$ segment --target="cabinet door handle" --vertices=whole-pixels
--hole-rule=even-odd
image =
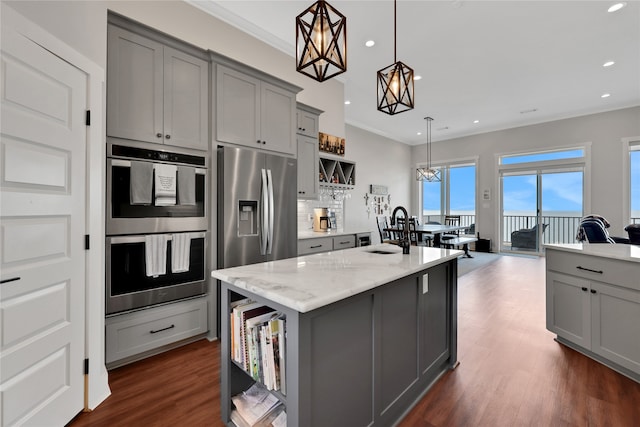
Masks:
[[[20,280],[20,277],[12,277],[14,278],[5,279],[0,281],[0,284],[3,284],[11,282]]]
[[[593,294],[596,294],[596,290],[592,289],[591,290],[590,292]]]
[[[338,243],[342,245],[343,244],[348,244],[351,242],[349,241],[342,241]]]
[[[171,137],[171,136],[167,134],[165,137],[166,139],[170,139]]]
[[[157,330],[150,330],[150,333],[153,334],[168,330],[174,328],[175,326],[176,325],[172,324],[170,326]]]
[[[581,290],[586,292],[588,289],[585,287],[580,288],[583,289]]]
[[[601,270],[595,270],[587,268],[580,266],[575,267],[580,270],[591,272],[599,274],[603,274],[603,271]]]
[[[162,133],[158,133],[155,135],[159,138],[162,138],[163,134],[162,136]]]
[[[308,247],[311,249],[319,248],[323,246],[322,244],[318,245]]]

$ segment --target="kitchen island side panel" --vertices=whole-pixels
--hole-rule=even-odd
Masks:
[[[223,281],[223,295],[230,292],[257,300],[285,313],[287,317],[286,367],[287,391],[286,401],[288,426],[387,426],[396,424],[417,402],[439,376],[456,365],[455,340],[456,287],[457,283],[455,275],[457,260],[454,259],[342,300],[302,314]],[[228,360],[229,348],[224,342],[230,336],[224,333],[222,350],[222,380],[221,399],[223,420],[229,424],[231,390],[237,390],[233,382],[243,381],[234,378],[226,371],[232,367]],[[429,273],[429,291],[423,294],[423,276]],[[431,348],[426,340],[437,339]]]

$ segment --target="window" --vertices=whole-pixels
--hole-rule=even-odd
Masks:
[[[422,208],[422,223],[433,222],[442,223],[445,215],[461,215],[461,225],[470,226],[475,223],[476,205],[476,167],[474,163],[465,163],[463,164],[453,164],[436,166],[441,170],[442,182],[421,182]]]
[[[629,174],[630,182],[629,180],[630,220],[631,223],[640,223],[640,141],[635,141],[629,144]]]

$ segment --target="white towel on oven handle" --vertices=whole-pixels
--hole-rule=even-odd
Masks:
[[[164,164],[154,164],[155,176],[155,206],[167,206],[176,205],[176,184],[177,166]]]
[[[191,237],[191,233],[177,233],[172,235],[172,266],[171,271],[174,273],[189,272],[190,264],[190,257]]]
[[[166,274],[166,261],[167,257],[166,253],[167,249],[167,241],[169,240],[169,236],[165,234],[152,234],[150,235],[145,235],[145,263],[146,275],[149,277],[157,277]]]

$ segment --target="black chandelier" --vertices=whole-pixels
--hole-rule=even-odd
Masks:
[[[377,94],[378,110],[391,115],[406,111],[414,108],[414,73],[413,69],[396,59],[397,44],[396,39],[396,8],[397,10],[396,0],[394,0],[394,64],[377,71]]]
[[[425,117],[425,120],[427,120],[427,136],[426,153],[426,157],[427,161],[425,167],[420,167],[416,169],[416,180],[420,181],[435,182],[441,182],[441,173],[440,169],[436,169],[432,168],[431,163],[431,122],[434,120],[430,117]]]
[[[296,70],[321,82],[342,73],[347,70],[346,44],[346,17],[325,1],[321,0],[313,4],[296,18]]]

